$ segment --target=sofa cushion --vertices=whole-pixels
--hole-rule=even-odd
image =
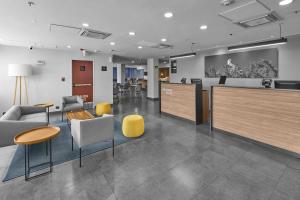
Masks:
[[[69,104],[73,103],[77,103],[77,96],[66,96],[68,97],[63,97],[65,103]]]
[[[33,114],[23,115],[20,119],[20,121],[33,122],[43,122],[47,123],[47,113],[37,113]]]
[[[19,107],[20,106],[12,106],[0,119],[1,120],[19,120],[21,116],[21,111]]]
[[[82,105],[79,103],[72,103],[70,104],[66,104],[64,108],[62,109],[65,111],[72,111],[82,109]]]

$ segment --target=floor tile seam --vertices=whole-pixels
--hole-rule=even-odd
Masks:
[[[186,158],[188,159],[185,159],[179,163],[177,163],[173,166],[169,168],[167,168],[163,171],[148,178],[144,181],[136,188],[134,188],[128,191],[124,194],[122,195],[127,195],[131,192],[137,190],[147,183],[153,180],[154,178],[154,177],[163,175],[164,174],[167,172],[171,171],[172,169],[176,167],[176,165],[180,164],[190,158]],[[168,177],[166,177],[161,180],[162,181],[163,181]]]
[[[288,167],[286,167],[281,175],[278,180],[274,187],[274,191],[273,189],[272,194],[269,199],[269,200],[273,200],[271,198],[274,192],[277,191],[278,191],[288,196],[290,196],[288,194],[282,191],[277,189],[280,182],[282,178],[288,169]]]
[[[202,186],[200,191],[198,192],[190,199],[188,200],[193,200],[200,194],[205,190],[215,181],[220,177],[222,176],[218,174],[217,174],[215,178],[209,183],[207,185],[205,182],[203,186]]]

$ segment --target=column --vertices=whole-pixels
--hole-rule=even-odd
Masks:
[[[147,97],[151,99],[155,99],[159,98],[159,78],[158,59],[150,58],[148,59],[147,60],[147,72],[148,74],[147,79],[148,77],[147,84]]]
[[[117,64],[117,83],[125,83],[125,64]]]

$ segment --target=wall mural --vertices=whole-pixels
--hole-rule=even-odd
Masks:
[[[278,49],[275,48],[271,49],[267,49],[244,52],[233,53],[220,55],[206,56],[205,59],[205,77],[214,78],[222,76],[226,76],[229,78],[278,78]]]

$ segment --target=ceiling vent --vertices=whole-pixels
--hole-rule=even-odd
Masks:
[[[158,43],[160,44],[154,45],[156,46],[151,46],[151,48],[163,49],[172,48],[173,48],[173,45]]]
[[[160,49],[164,49],[173,48],[173,45],[160,43],[157,43],[145,41],[142,41],[137,44],[140,46],[153,48]]]
[[[254,27],[270,23],[275,22],[280,20],[280,18],[273,12],[274,13],[270,13],[263,16],[258,17],[251,19],[246,20],[239,22],[238,21],[238,26],[239,25],[246,28]]]
[[[259,1],[258,0],[254,0],[238,6],[234,8],[228,10],[219,14],[222,17],[236,24],[245,28],[255,27],[258,26],[274,22],[281,20],[279,16],[265,5]]]
[[[81,37],[85,37],[97,39],[104,39],[110,36],[111,34],[112,33],[107,33],[91,29],[88,29],[85,28],[81,29],[81,30],[79,34]]]
[[[70,26],[66,25],[56,24],[50,24],[50,32],[58,33],[66,35],[75,36],[79,34],[79,36],[84,37],[96,39],[104,39],[110,36],[112,34],[96,30],[84,28]]]

